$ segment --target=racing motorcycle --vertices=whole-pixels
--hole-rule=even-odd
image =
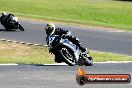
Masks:
[[[81,51],[78,46],[77,46],[70,41],[62,35],[63,36],[53,35],[49,35],[47,39],[47,43],[49,47],[49,50],[52,50],[49,52],[52,52],[55,56],[57,58],[54,58],[60,60],[58,61],[59,63],[64,62],[70,66],[78,65],[82,66],[83,65],[88,66],[92,66],[93,64],[93,59],[89,54],[89,52],[85,51],[86,52],[81,52]]]
[[[6,20],[6,21],[0,23],[6,28],[7,31],[15,30],[20,29],[18,30],[24,31],[24,29],[18,21],[18,18],[13,15],[9,16]]]

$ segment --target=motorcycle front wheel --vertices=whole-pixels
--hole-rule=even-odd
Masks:
[[[66,64],[68,64],[70,66],[75,66],[76,64],[76,62],[74,58],[73,54],[70,53],[70,49],[69,49],[65,47],[63,47],[62,49],[61,47],[60,54],[63,58]]]
[[[19,23],[19,29],[22,31],[24,31],[24,29]]]

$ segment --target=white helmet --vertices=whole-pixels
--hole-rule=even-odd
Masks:
[[[55,25],[52,23],[50,23],[46,25],[45,30],[47,35],[51,35],[52,34],[55,32]]]

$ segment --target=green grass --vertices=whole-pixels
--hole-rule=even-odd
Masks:
[[[50,64],[55,63],[54,60],[54,56],[48,52],[48,48],[47,47],[39,46],[33,46],[25,45],[17,43],[6,42],[0,41],[0,63],[10,63],[25,64]],[[98,62],[113,61],[132,61],[132,56],[122,55],[109,53],[105,53],[94,51],[90,51],[91,55],[94,59],[94,61]]]
[[[90,51],[91,55],[92,57],[93,55],[94,61],[99,62],[113,61],[132,61],[132,56],[123,55],[119,54],[110,53],[106,52],[100,52],[94,51]]]
[[[43,64],[50,63],[54,63],[54,60],[52,59],[53,57],[54,56],[48,53],[48,48],[47,48],[40,46],[30,46],[21,44],[15,43],[4,42],[0,41],[0,63],[11,63],[26,64]]]
[[[5,11],[15,13],[17,16],[28,17],[45,20],[59,21],[62,22],[73,23],[89,25],[101,26],[106,27],[117,28],[125,30],[132,30],[132,2],[119,1],[111,0],[0,0],[0,12]]]

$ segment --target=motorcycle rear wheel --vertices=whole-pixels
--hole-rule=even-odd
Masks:
[[[93,59],[90,55],[90,57],[83,57],[84,61],[84,65],[87,66],[92,66],[93,64]]]

